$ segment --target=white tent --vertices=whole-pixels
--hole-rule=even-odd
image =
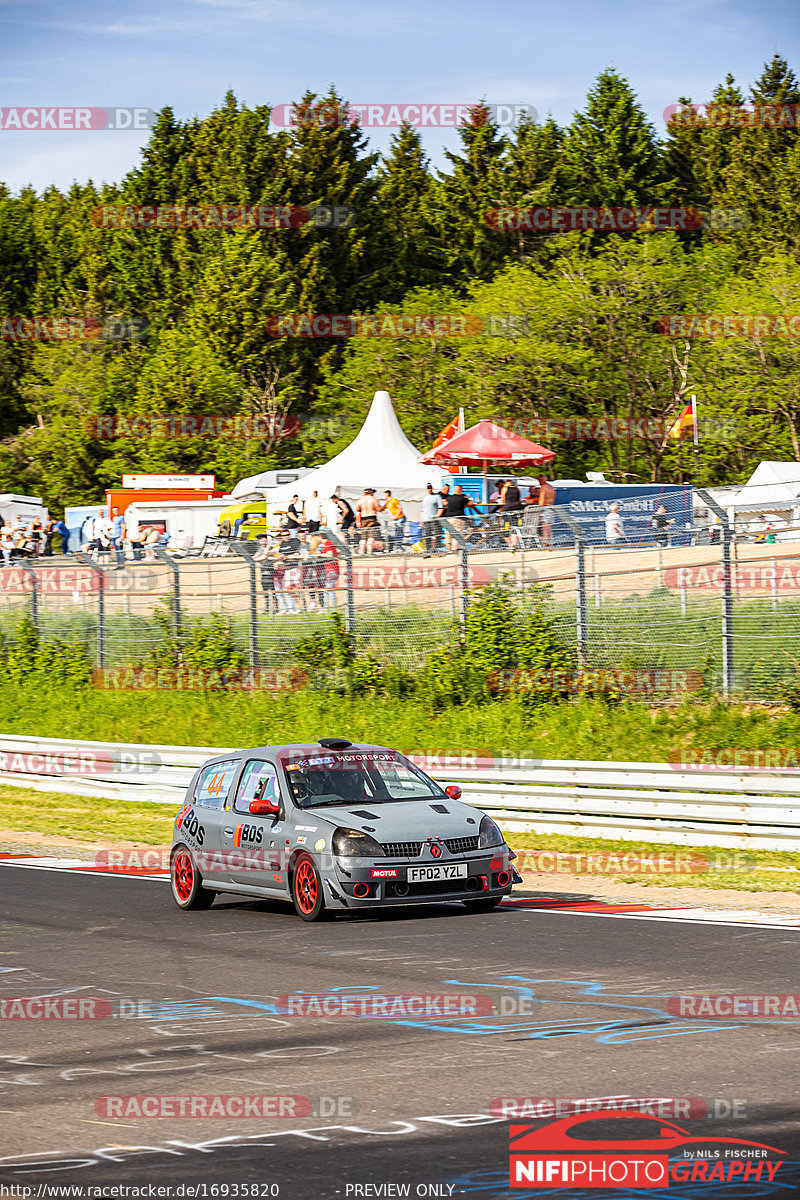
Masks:
[[[378,499],[387,488],[403,502],[406,515],[415,520],[419,518],[419,505],[429,481],[437,487],[442,477],[442,469],[426,467],[419,463],[420,451],[415,448],[404,433],[398,421],[388,391],[377,391],[363,425],[355,439],[333,459],[294,482],[268,489],[267,500],[270,513],[285,509],[295,494],[307,503],[315,490],[324,505],[334,493],[351,501],[361,496],[365,487],[375,487]]]

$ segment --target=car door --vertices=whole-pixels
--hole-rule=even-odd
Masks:
[[[220,852],[223,847],[223,833],[222,828],[225,817],[225,805],[241,765],[241,758],[214,761],[202,768],[196,780],[191,801],[184,805],[176,820],[177,836],[193,850],[200,872],[209,883],[216,881],[227,882],[227,867]]]
[[[229,879],[232,883],[285,892],[287,876],[283,850],[285,839],[284,803],[282,799],[275,765],[265,760],[253,758],[245,762],[233,799],[226,807],[222,831],[224,856],[230,864]],[[259,799],[273,799],[281,804],[280,814],[254,815],[249,810],[250,802]]]

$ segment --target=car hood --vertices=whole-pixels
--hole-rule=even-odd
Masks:
[[[303,819],[310,817],[337,826],[356,829],[368,833],[381,843],[403,841],[424,841],[428,836],[444,838],[477,836],[483,814],[469,805],[444,797],[440,800],[401,801],[372,804],[368,801],[303,809]]]

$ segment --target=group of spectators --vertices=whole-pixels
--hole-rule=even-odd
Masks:
[[[340,565],[338,551],[332,542],[315,530],[310,532],[297,526],[291,528],[287,526],[281,529],[276,538],[264,533],[258,537],[254,560],[259,566],[266,613],[275,614],[292,614],[319,609],[335,610]]]
[[[139,526],[131,529],[117,507],[113,507],[110,517],[102,507],[95,515],[86,517],[81,528],[79,540],[79,549],[94,558],[100,565],[109,565],[113,554],[116,568],[124,568],[126,558],[136,560],[154,560],[156,556],[154,546],[169,544],[169,535],[155,526]]]
[[[3,566],[10,566],[13,560],[49,557],[56,553],[65,553],[69,540],[69,531],[63,521],[47,520],[43,522],[37,518],[27,524],[18,513],[9,523],[0,516],[0,554]]]

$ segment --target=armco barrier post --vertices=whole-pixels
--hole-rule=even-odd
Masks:
[[[106,575],[102,568],[83,552],[78,552],[77,558],[98,575],[98,610],[97,665],[102,669],[105,665],[105,617],[104,594],[106,583]]]
[[[33,569],[25,563],[20,563],[22,569],[32,578],[31,599],[31,620],[38,633],[39,629],[38,608],[38,577]]]
[[[347,633],[355,634],[355,612],[352,561],[353,556],[351,547],[344,539],[328,528],[324,528],[319,531],[320,535],[325,537],[332,542],[339,552],[344,561],[345,571],[346,606],[345,611],[345,628]]]
[[[575,537],[576,564],[576,639],[579,664],[582,668],[588,664],[588,626],[586,592],[585,545],[585,536],[582,528],[568,512],[556,510],[556,516],[564,521]]]
[[[172,557],[160,546],[156,545],[153,549],[157,557],[165,561],[171,570],[173,577],[173,606],[174,628],[176,643],[180,644],[182,636],[182,624],[180,598],[180,586],[178,566]]]
[[[733,615],[733,579],[731,565],[731,547],[733,535],[727,514],[704,489],[696,488],[696,493],[720,520],[722,527],[722,554],[723,576],[722,617],[723,694],[727,699],[732,695],[734,688]]]
[[[469,544],[460,531],[456,529],[450,520],[441,519],[441,527],[444,532],[450,535],[451,539],[458,546],[460,563],[459,581],[460,587],[460,612],[462,639],[466,639],[466,624],[469,608],[469,565],[468,554]]]
[[[256,670],[258,663],[257,599],[256,574],[256,566],[254,560],[254,555],[258,542],[253,543],[253,553],[244,549],[238,541],[232,540],[230,544],[236,553],[245,560],[249,568],[250,584],[250,611],[249,634],[249,660],[251,669]]]

